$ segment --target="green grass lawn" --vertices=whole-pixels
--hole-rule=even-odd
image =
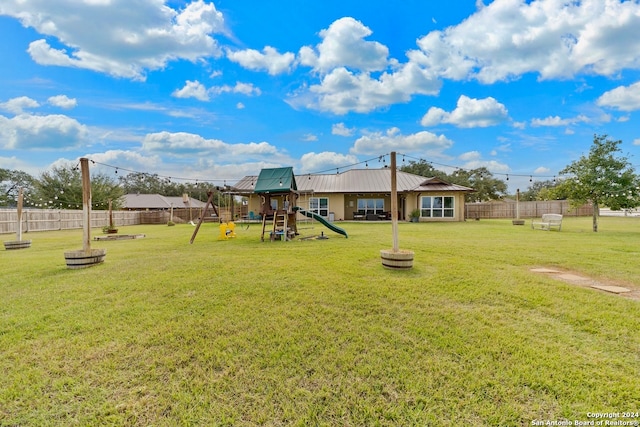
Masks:
[[[400,223],[400,248],[415,251],[414,268],[408,271],[388,271],[381,266],[380,250],[392,247],[390,223],[342,223],[349,236],[348,240],[319,225],[300,225],[302,235],[326,233],[328,240],[260,241],[260,225],[237,229],[237,239],[219,242],[216,224],[205,224],[191,246],[192,225],[120,227],[120,234],[146,233],[145,239],[93,242],[91,247],[108,249],[105,264],[82,270],[67,270],[63,252],[82,248],[82,230],[27,234],[31,249],[0,252],[0,426],[175,425],[294,425],[361,426],[380,425],[507,426],[530,425],[537,420],[588,420],[586,413],[640,411],[640,301],[572,285],[529,271],[534,267],[554,267],[640,289],[640,218],[601,218],[599,233],[591,233],[591,218],[565,218],[561,232],[544,232],[511,225],[510,221],[489,220],[435,224]]]

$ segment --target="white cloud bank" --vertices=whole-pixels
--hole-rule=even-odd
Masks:
[[[160,69],[170,61],[180,59],[195,61],[201,58],[221,56],[222,52],[212,34],[225,33],[223,17],[211,2],[200,0],[190,2],[181,10],[175,10],[159,0],[148,1],[138,0],[83,1],[71,0],[35,0],[27,2],[20,0],[3,0],[0,4],[0,14],[15,17],[26,27],[30,27],[51,38],[32,41],[27,50],[37,64],[83,68],[119,77],[144,80],[146,71]]]

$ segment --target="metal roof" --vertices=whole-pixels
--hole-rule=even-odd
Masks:
[[[292,167],[284,167],[282,168],[272,168],[262,169],[255,183],[254,193],[280,193],[284,192],[297,191],[297,186]]]
[[[353,169],[335,174],[306,174],[297,176],[297,187],[300,192],[331,193],[389,193],[391,189],[391,171],[388,167],[380,169]],[[472,188],[454,184],[450,184],[437,178],[427,178],[418,175],[396,171],[397,191],[402,192],[415,191],[419,192],[436,191],[456,191],[473,192]],[[242,194],[252,193],[257,185],[257,176],[246,176],[235,184],[235,190]]]
[[[123,208],[128,209],[169,209],[173,205],[174,208],[200,208],[204,207],[206,203],[196,199],[190,198],[188,202],[184,202],[183,197],[169,196],[163,196],[159,194],[126,194],[123,198]]]

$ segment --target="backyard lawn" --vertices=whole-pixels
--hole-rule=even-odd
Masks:
[[[107,248],[105,264],[82,270],[67,270],[63,252],[82,248],[82,230],[30,233],[22,237],[33,241],[30,249],[0,252],[0,426],[117,425],[147,426],[286,425],[369,426],[373,425],[520,426],[564,420],[597,421],[597,414],[617,413],[616,421],[640,421],[640,300],[567,283],[530,270],[545,266],[640,291],[640,218],[601,218],[598,234],[591,231],[591,218],[565,218],[561,231],[541,231],[499,220],[431,224],[399,223],[400,248],[415,251],[413,270],[393,271],[382,268],[379,250],[392,247],[390,223],[339,223],[349,234],[348,240],[316,223],[299,224],[302,235],[326,234],[328,240],[260,241],[261,226],[236,227],[237,238],[220,242],[217,224],[204,224],[191,246],[192,225],[120,227],[120,234],[146,234],[144,239],[92,242],[92,248]],[[14,240],[15,235],[1,235],[1,240]]]

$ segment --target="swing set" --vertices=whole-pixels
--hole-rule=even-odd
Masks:
[[[218,210],[213,201],[215,193],[213,190],[207,191],[208,199],[201,213],[200,217],[190,240],[190,244],[193,244],[201,225],[202,225],[210,207],[213,209],[213,213],[220,219],[219,231],[220,229],[219,240],[227,240],[236,237],[235,228],[235,224],[231,218],[227,221],[223,221]],[[233,202],[231,200],[231,195],[229,192],[230,206]]]

